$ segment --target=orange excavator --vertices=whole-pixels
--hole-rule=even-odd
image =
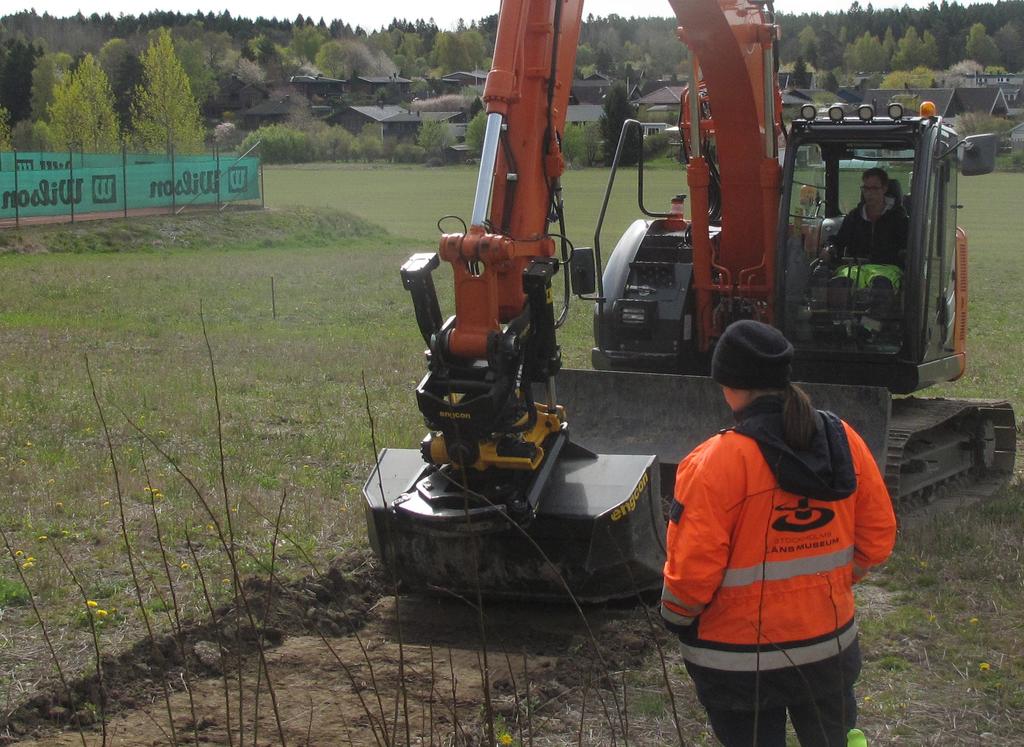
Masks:
[[[783,123],[775,62],[777,34],[772,3],[752,0],[670,0],[691,64],[691,83],[680,110],[687,193],[673,196],[665,213],[643,205],[643,161],[637,170],[641,213],[604,262],[600,245],[602,223],[625,143],[644,132],[641,122],[627,121],[615,156],[593,248],[576,248],[565,234],[561,183],[565,162],[561,149],[583,8],[582,0],[503,0],[492,66],[484,91],[487,123],[472,215],[461,232],[442,235],[438,252],[413,255],[400,270],[427,348],[427,372],[416,388],[416,402],[429,430],[419,450],[385,448],[364,488],[370,544],[409,589],[515,598],[605,600],[660,587],[664,548],[664,497],[671,495],[676,462],[695,444],[729,422],[729,413],[707,372],[715,341],[730,322],[747,317],[781,327],[798,348],[795,371],[818,405],[839,413],[862,433],[885,472],[898,509],[934,501],[948,491],[975,493],[990,489],[1013,470],[1015,419],[1007,403],[893,397],[961,376],[966,360],[967,237],[956,223],[956,176],[991,172],[996,145],[991,135],[962,139],[925,103],[912,115],[901,102],[803,109],[787,128]],[[860,172],[873,166],[889,170],[892,205],[909,212],[909,231],[900,266],[882,266],[826,249],[859,199]],[[571,293],[594,303],[594,370],[562,370],[556,331],[566,319]],[[432,279],[443,259],[454,274],[455,314],[443,318]],[[556,314],[554,289],[559,271],[565,300]]]

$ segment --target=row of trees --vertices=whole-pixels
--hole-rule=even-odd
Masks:
[[[854,1],[846,12],[817,14],[780,15],[779,20],[782,32],[780,51],[783,60],[794,61],[799,57],[818,69],[874,72],[923,66],[945,69],[964,59],[972,59],[984,66],[998,66],[1013,71],[1024,69],[1024,45],[1020,42],[1024,29],[1024,2],[1014,0],[965,6],[944,0],[940,3],[931,2],[926,8],[913,9],[906,5],[902,8],[877,10]]]
[[[116,97],[107,74],[98,60],[90,52],[74,64],[66,53],[40,55],[42,62],[31,69],[33,84],[49,81],[49,86],[33,85],[30,95],[14,100],[17,107],[14,112],[0,105],[0,148],[11,148],[13,138],[11,120],[22,129],[22,140],[44,149],[52,148],[104,152],[116,151],[126,144],[138,150],[193,152],[203,149],[205,129],[187,76],[178,58],[169,32],[165,28],[154,32],[150,44],[140,57],[140,82],[131,93],[126,128],[118,114]],[[19,67],[28,67],[25,61],[38,54],[31,46],[18,42],[8,48],[8,62],[14,59]]]
[[[35,45],[49,54],[68,54],[78,58],[90,52],[101,61],[119,101],[137,85],[138,57],[151,32],[168,27],[198,103],[203,107],[217,91],[218,77],[232,72],[247,81],[280,82],[299,72],[317,72],[339,79],[368,74],[436,78],[453,71],[486,67],[496,32],[496,15],[444,31],[432,21],[393,21],[385,28],[368,31],[336,19],[329,23],[299,16],[294,20],[234,18],[230,15],[154,13],[137,16],[80,15],[64,19],[24,12],[0,18],[0,42]],[[797,15],[779,14],[777,19],[782,31],[779,53],[783,66],[798,63],[842,77],[859,72],[878,72],[919,67],[945,69],[964,59],[1013,71],[1024,69],[1024,0],[1011,0],[966,6],[944,1],[918,10],[909,8],[877,10],[854,1],[847,11]],[[605,18],[588,17],[582,26],[576,62],[581,74],[598,70],[620,79],[657,78],[686,74],[686,53],[675,37],[676,20],[667,18],[624,18],[614,14]],[[15,122],[26,116],[4,100],[3,87],[16,85],[0,66],[0,103],[8,107]]]

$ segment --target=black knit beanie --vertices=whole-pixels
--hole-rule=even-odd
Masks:
[[[793,353],[793,347],[781,332],[772,326],[752,320],[740,320],[730,325],[720,338],[713,353],[711,374],[716,383],[736,389],[750,390],[757,389],[782,389],[789,383]]]

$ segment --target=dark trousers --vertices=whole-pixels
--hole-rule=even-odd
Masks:
[[[857,706],[852,687],[845,692],[837,692],[834,696],[815,701],[762,710],[757,715],[757,738],[755,743],[755,713],[751,711],[707,709],[714,734],[725,747],[785,747],[787,710],[802,747],[845,747],[847,743],[847,732],[856,725]]]

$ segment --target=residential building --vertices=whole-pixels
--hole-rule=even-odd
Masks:
[[[481,87],[486,83],[487,71],[479,70],[471,71],[456,71],[442,77],[441,82],[450,90],[458,91],[470,87]]]
[[[574,80],[572,86],[570,100],[572,104],[601,104],[614,82],[610,77],[598,71],[584,78]]]
[[[242,126],[248,130],[255,130],[262,126],[284,122],[296,111],[309,106],[303,101],[294,99],[288,95],[264,101],[243,112],[242,117]]]
[[[347,81],[328,77],[318,74],[314,76],[308,75],[297,75],[290,78],[290,85],[301,93],[311,102],[322,102],[339,97],[345,93]]]
[[[386,76],[356,76],[347,81],[347,89],[353,96],[368,100],[376,101],[380,104],[394,104],[409,97],[412,80],[396,75]]]
[[[423,121],[443,121],[454,127],[453,134],[459,135],[458,125],[465,123],[465,114],[461,112],[413,112],[395,104],[381,106],[349,106],[333,114],[325,120],[330,124],[341,125],[354,134],[360,134],[367,124],[378,126],[382,139],[415,140]]]

